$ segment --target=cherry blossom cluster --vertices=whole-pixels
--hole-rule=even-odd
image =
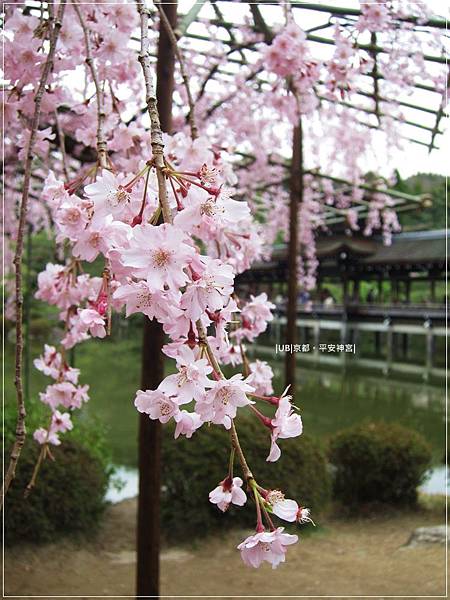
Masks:
[[[45,344],[43,354],[34,361],[34,367],[54,380],[40,395],[41,402],[50,408],[51,416],[48,426],[38,428],[34,433],[34,439],[41,445],[44,455],[49,452],[48,445],[60,445],[59,434],[72,430],[71,411],[81,408],[83,404],[89,400],[88,385],[78,385],[80,370],[70,366],[66,358],[66,351],[81,342],[94,337],[106,337],[105,320],[107,305],[107,296],[105,292],[105,279],[78,272],[81,264],[77,261],[72,261],[69,265],[47,264],[46,269],[38,275],[38,289],[35,296],[60,310],[59,316],[65,327],[65,332],[60,342],[60,351],[50,345]],[[50,186],[46,186],[46,192],[54,182],[50,176]],[[71,412],[61,413],[62,408]]]
[[[392,242],[392,233],[397,232],[401,230],[396,211],[391,207],[394,205],[392,198],[380,191],[373,194],[370,200],[367,220],[365,225],[364,234],[368,236],[372,234],[373,229],[381,229],[383,235],[384,243],[389,246]]]
[[[240,408],[251,410],[271,437],[267,460],[276,461],[280,456],[279,440],[299,436],[302,432],[302,422],[288,395],[273,396],[271,367],[262,361],[247,363],[244,343],[254,341],[272,319],[273,305],[264,293],[242,301],[234,294],[234,277],[262,254],[257,227],[246,202],[233,199],[235,178],[227,160],[203,138],[192,141],[180,134],[165,139],[167,151],[164,174],[169,190],[171,221],[159,224],[160,207],[158,200],[156,168],[152,160],[142,162],[136,174],[119,173],[111,167],[94,174],[88,171],[65,185],[50,173],[45,182],[42,197],[51,211],[59,242],[71,244],[73,259],[68,265],[50,265],[39,275],[37,298],[59,307],[67,328],[60,344],[65,350],[91,337],[105,337],[109,328],[112,311],[125,308],[126,316],[141,313],[160,322],[170,340],[162,351],[176,363],[176,372],[166,377],[155,390],[138,390],[134,402],[137,410],[162,423],[175,422],[175,438],[181,435],[190,438],[200,426],[212,423],[230,430]],[[53,412],[51,424],[35,432],[35,440],[46,445],[58,442],[55,427],[63,418],[56,412],[61,405],[71,410],[79,407],[86,398],[86,388],[76,387],[77,371],[69,368],[53,348],[46,348],[46,353],[35,365],[58,380],[40,396]],[[106,262],[103,277],[90,277],[79,271],[81,261],[92,262],[100,256]],[[245,371],[225,378],[218,365],[242,364]],[[240,478],[231,478],[234,483],[221,482],[238,504],[246,493],[232,490]],[[274,412],[268,417],[256,407],[258,402]],[[270,536],[279,536],[269,520]],[[264,500],[264,510],[270,512],[271,502]],[[255,480],[247,476],[246,485],[256,485]],[[223,498],[217,502],[223,510],[225,506]],[[245,562],[247,554],[240,548]]]
[[[298,536],[290,534],[284,532],[284,527],[275,527],[270,515],[274,515],[284,521],[291,523],[297,522],[301,523],[312,522],[309,509],[299,506],[295,500],[285,498],[284,494],[279,490],[266,490],[253,481],[250,486],[257,508],[257,519],[256,532],[248,537],[238,546],[244,563],[250,567],[257,568],[264,562],[269,562],[274,570],[280,563],[285,562],[287,547],[298,541]],[[247,502],[247,496],[242,489],[243,479],[229,475],[214,489],[209,494],[210,502],[216,505],[221,510],[225,512],[231,504],[242,506]],[[269,524],[269,532],[264,526],[264,520]]]

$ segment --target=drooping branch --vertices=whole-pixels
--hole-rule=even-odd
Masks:
[[[107,146],[104,128],[106,115],[104,101],[104,93],[99,81],[98,74],[92,56],[90,38],[90,34],[79,6],[77,2],[73,1],[73,6],[79,20],[83,33],[85,44],[86,57],[85,61],[89,69],[95,87],[97,106],[97,152],[98,162],[101,167],[107,167]]]
[[[146,93],[146,101],[151,127],[151,143],[154,162],[157,174],[159,199],[165,223],[173,223],[168,197],[167,184],[164,172],[165,165],[164,158],[164,146],[152,76],[149,51],[148,24],[149,13],[141,0],[136,0],[137,9],[140,15],[141,43],[139,58],[143,71]],[[231,441],[234,449],[239,458],[245,479],[249,481],[253,479],[253,475],[247,463],[239,441],[238,435],[232,419],[231,424]],[[200,342],[205,348],[212,367],[220,377],[224,377],[217,360],[207,338],[203,325],[199,319],[196,324]]]
[[[164,172],[165,165],[164,158],[164,147],[163,138],[157,105],[156,93],[152,78],[149,47],[150,42],[148,35],[148,20],[149,16],[148,11],[141,0],[137,0],[136,3],[140,16],[141,44],[138,59],[142,67],[144,77],[146,96],[146,103],[151,125],[151,144],[153,157],[157,176],[159,200],[163,215],[164,221],[168,223],[172,223],[172,218],[168,198],[168,194]]]
[[[18,413],[17,418],[15,440],[11,451],[10,460],[3,482],[0,506],[3,506],[4,498],[15,476],[16,469],[25,440],[26,434],[26,409],[24,400],[23,381],[23,304],[22,281],[22,266],[25,229],[28,212],[31,182],[32,163],[34,155],[34,150],[40,119],[42,102],[46,86],[54,65],[55,52],[66,4],[66,0],[61,0],[56,17],[49,10],[49,51],[42,72],[34,98],[34,109],[31,126],[30,136],[28,141],[26,153],[22,194],[19,210],[19,215],[15,253],[14,257],[15,281],[16,335],[15,366],[15,379],[17,406]]]

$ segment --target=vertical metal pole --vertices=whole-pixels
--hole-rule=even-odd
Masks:
[[[297,328],[296,324],[297,316],[297,295],[298,291],[297,274],[298,232],[298,212],[299,206],[303,199],[303,139],[301,118],[298,125],[294,127],[293,136],[293,148],[291,170],[291,181],[289,215],[288,274],[288,291],[287,314],[286,343],[292,345],[297,343]],[[295,398],[295,389],[296,353],[287,351],[285,367],[286,385],[291,384],[290,392]]]
[[[161,427],[159,421],[152,421],[145,413],[139,416],[139,487],[137,529],[137,552],[136,597],[159,597],[160,512],[161,464]],[[170,132],[172,127],[172,98],[174,83],[174,50],[164,27],[160,24],[157,67],[157,97],[162,131]],[[145,318],[143,329],[142,368],[141,381],[142,389],[155,389],[164,377],[164,364],[162,348],[164,341],[162,326],[158,323]],[[170,4],[163,3],[163,8],[171,24],[172,28],[176,29],[177,5],[173,0]]]

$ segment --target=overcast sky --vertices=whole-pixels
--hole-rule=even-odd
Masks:
[[[429,153],[427,147],[412,143],[405,143],[405,151],[395,153],[381,168],[385,175],[392,173],[393,169],[397,169],[403,178],[407,177],[418,172],[429,172],[445,175],[449,172],[450,140],[447,119],[442,119],[440,129],[446,129],[445,134],[437,136],[435,144],[440,148]],[[220,6],[225,18],[235,22],[242,21],[249,14],[248,3],[222,2]],[[297,17],[297,23],[301,17],[301,25],[305,30],[327,21],[329,14],[303,10],[293,12]],[[439,104],[439,95],[415,89],[412,94],[403,98],[407,101],[435,109]],[[268,6],[261,3],[260,9],[269,25],[283,22],[281,7],[277,6]],[[434,116],[414,110],[405,109],[405,118],[430,126],[434,126]],[[449,11],[450,3],[445,0],[427,0],[426,5],[437,15],[445,17]],[[404,135],[427,142],[430,142],[430,132],[406,126],[403,131]],[[321,4],[359,8],[359,2],[355,0],[326,0]],[[384,147],[381,140],[374,140],[373,155],[378,157],[384,153]],[[314,44],[314,52],[320,57],[323,52],[323,59],[331,49],[321,44]],[[181,13],[186,13],[193,4],[193,0],[179,0],[179,8]],[[201,12],[201,16],[215,18],[210,5],[206,4]],[[374,166],[373,161],[370,157],[367,161],[367,170]],[[325,37],[330,37],[329,31],[318,32]],[[428,63],[429,68],[436,68],[435,64]],[[194,23],[192,31],[199,26]],[[430,54],[437,54],[434,49]]]

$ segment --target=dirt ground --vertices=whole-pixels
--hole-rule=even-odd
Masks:
[[[298,596],[307,598],[321,596],[357,597],[372,596],[380,599],[389,596],[411,597],[432,596],[445,597],[445,575],[447,566],[444,545],[426,544],[415,547],[405,546],[412,531],[417,527],[443,524],[442,511],[433,510],[358,520],[325,519],[321,530],[302,539],[300,543],[289,549],[287,563],[273,571],[268,564],[256,571],[243,565],[236,547],[246,532],[231,531],[221,538],[197,543],[194,547],[169,548],[163,551],[161,561],[163,595],[183,597],[196,596],[227,598],[238,595],[267,597]],[[60,597],[71,595],[88,599],[97,596],[132,596],[134,591],[135,557],[134,546],[136,500],[127,500],[109,508],[100,533],[94,541],[79,543],[67,540],[42,547],[24,546],[5,550],[5,597]]]

